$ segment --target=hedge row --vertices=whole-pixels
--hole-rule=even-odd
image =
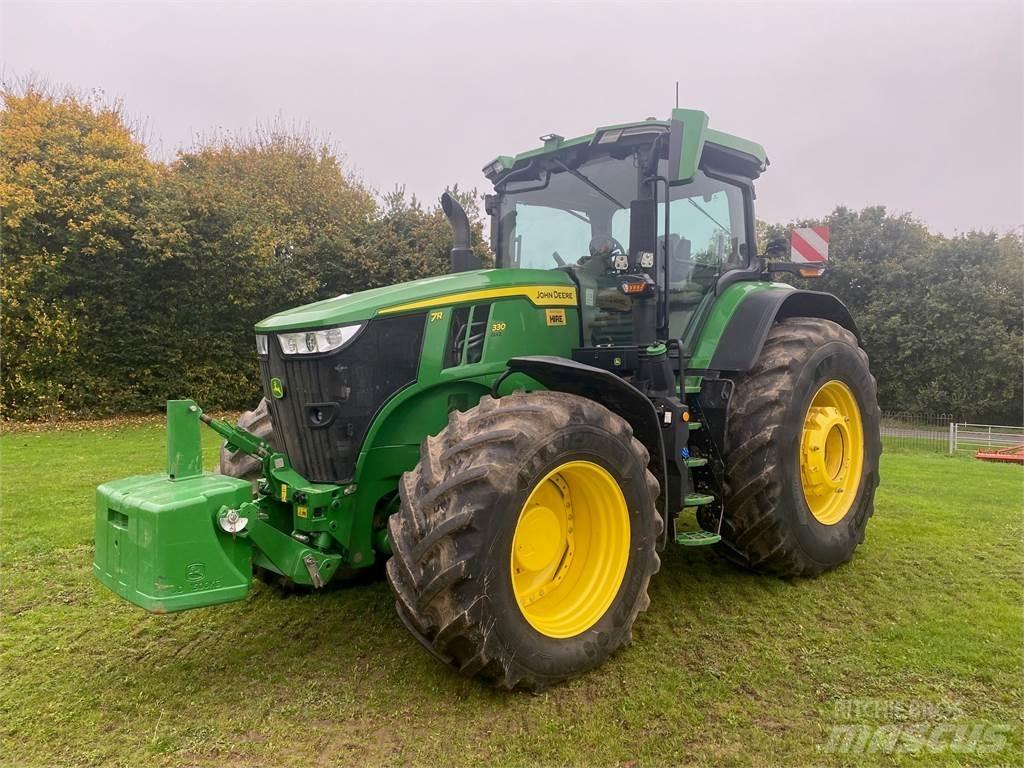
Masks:
[[[191,396],[209,407],[246,408],[259,396],[251,326],[274,311],[342,293],[445,272],[451,233],[440,211],[406,199],[401,189],[380,199],[348,172],[331,149],[310,138],[272,130],[233,140],[215,140],[181,153],[170,164],[152,160],[116,105],[28,88],[7,90],[0,115],[0,199],[3,209],[0,360],[0,398],[5,418],[30,419],[157,411],[169,397]],[[1022,238],[975,232],[953,238],[933,234],[910,216],[893,217],[877,206],[857,212],[838,207],[825,222],[832,227],[830,274],[817,286],[844,299],[858,321],[877,378],[883,409],[939,413],[1019,425],[1022,406]],[[474,196],[461,196],[473,216],[477,246],[484,249]],[[760,225],[765,237],[782,228]]]

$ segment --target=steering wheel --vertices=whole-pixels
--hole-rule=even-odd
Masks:
[[[592,240],[589,247],[591,256],[596,256],[602,254],[609,256],[615,255],[617,253],[626,255],[627,251],[619,241],[613,237],[609,236],[607,237],[597,237]]]

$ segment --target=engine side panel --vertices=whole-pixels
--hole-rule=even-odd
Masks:
[[[374,556],[374,532],[383,528],[401,474],[416,467],[421,440],[442,430],[452,410],[464,411],[475,406],[490,390],[495,380],[505,371],[509,358],[536,353],[568,358],[579,341],[579,314],[576,306],[537,306],[524,296],[486,297],[475,303],[430,307],[427,313],[422,349],[415,383],[399,391],[385,403],[374,416],[359,453],[354,477],[359,485],[352,497],[350,550],[372,560]],[[539,390],[545,387],[525,375],[517,374],[502,382],[501,393],[506,394],[516,389]],[[453,353],[461,337],[462,349]]]

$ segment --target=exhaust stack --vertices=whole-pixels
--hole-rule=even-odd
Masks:
[[[446,192],[441,196],[441,206],[453,230],[453,245],[450,255],[451,264],[450,269],[451,273],[474,270],[481,268],[481,260],[472,252],[470,228],[467,215],[462,207],[450,193]]]

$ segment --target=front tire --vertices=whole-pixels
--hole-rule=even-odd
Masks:
[[[400,617],[417,639],[438,658],[465,674],[482,676],[505,688],[538,690],[593,669],[630,640],[633,621],[649,604],[646,587],[661,563],[655,550],[662,523],[655,507],[659,484],[647,469],[648,455],[624,420],[592,400],[558,392],[542,392],[484,399],[467,413],[452,412],[447,428],[422,443],[420,464],[400,482],[401,507],[388,521],[393,554],[386,567]]]
[[[241,451],[231,452],[222,444],[218,471],[221,474],[248,480],[254,483],[262,474],[262,465],[260,460]],[[274,427],[267,398],[262,398],[256,409],[245,412],[238,419],[237,426],[265,440],[274,445],[275,441]]]
[[[879,479],[880,420],[875,381],[869,370],[867,356],[852,333],[834,322],[816,318],[788,318],[773,326],[756,365],[737,382],[729,409],[725,455],[725,508],[719,549],[732,561],[755,571],[787,577],[814,577],[849,560],[864,537]]]

